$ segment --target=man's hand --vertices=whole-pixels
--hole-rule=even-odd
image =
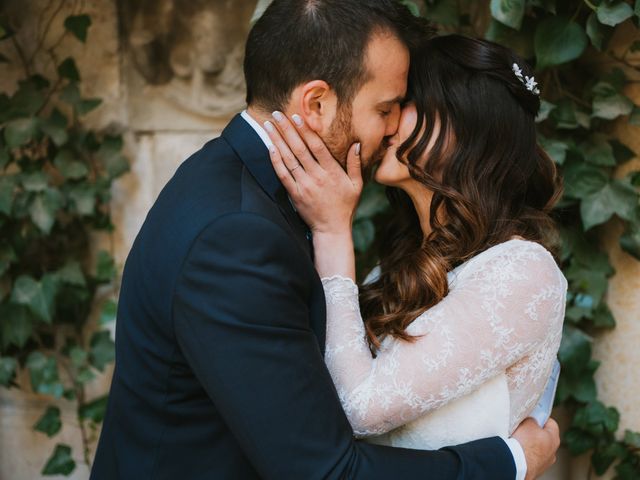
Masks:
[[[519,426],[512,435],[520,444],[523,448],[527,464],[527,471],[526,480],[533,480],[537,478],[555,463],[557,450],[560,444],[559,426],[551,417],[546,423],[544,428],[540,428],[533,418],[526,418]]]

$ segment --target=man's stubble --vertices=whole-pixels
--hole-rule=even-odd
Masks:
[[[358,141],[352,121],[352,105],[345,105],[338,108],[336,116],[329,129],[328,135],[323,139],[328,149],[341,166],[346,170],[346,165],[348,153],[352,145]],[[383,156],[386,149],[384,140],[371,157],[361,159],[362,174],[365,181],[371,178],[373,166],[379,163]]]

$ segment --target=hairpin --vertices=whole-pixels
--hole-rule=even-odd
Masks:
[[[523,75],[522,70],[517,63],[512,64],[512,69],[515,75],[527,89],[532,93],[536,95],[540,95],[540,91],[537,87],[537,83],[534,76],[531,77]]]

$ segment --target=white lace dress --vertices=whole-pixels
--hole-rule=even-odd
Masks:
[[[561,341],[567,283],[550,253],[537,243],[514,239],[484,251],[449,273],[449,295],[417,319],[406,330],[419,338],[412,343],[386,337],[376,358],[372,358],[365,339],[365,332],[358,304],[358,288],[350,279],[335,277],[322,279],[327,301],[327,334],[326,361],[345,411],[357,436],[370,438],[372,442],[414,449],[435,449],[491,436],[507,437],[532,410],[544,389]]]

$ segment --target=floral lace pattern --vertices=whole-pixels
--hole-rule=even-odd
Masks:
[[[449,276],[450,293],[442,301],[418,317],[406,330],[417,338],[413,343],[386,337],[376,357],[372,358],[365,337],[365,331],[358,304],[358,288],[352,280],[337,276],[322,279],[327,303],[327,342],[325,359],[343,406],[357,436],[381,435],[473,392],[495,377],[507,373],[510,401],[510,431],[514,430],[535,406],[544,388],[561,341],[567,282],[550,253],[537,243],[514,239],[488,249],[458,267]]]

